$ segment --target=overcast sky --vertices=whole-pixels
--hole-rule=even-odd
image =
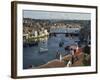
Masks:
[[[90,20],[91,18],[91,14],[87,13],[77,13],[73,12],[75,13],[71,12],[73,13],[69,12],[58,12],[44,11],[38,11],[34,10],[36,11],[32,10],[34,11],[28,10],[24,10],[23,13],[23,17],[26,18],[40,19],[57,19],[70,20]]]

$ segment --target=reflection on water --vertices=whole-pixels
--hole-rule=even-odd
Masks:
[[[48,36],[43,37],[45,38],[41,38],[41,41],[40,39],[38,47],[40,48],[39,51],[41,52],[48,51]]]
[[[23,68],[26,69],[27,69],[31,66],[29,65],[33,65],[35,67],[39,66],[46,63],[51,60],[56,59],[56,54],[58,51],[63,55],[68,54],[67,50],[66,52],[64,48],[64,47],[75,43],[75,40],[78,40],[78,37],[74,38],[75,39],[71,39],[67,37],[66,38],[64,34],[58,34],[55,36],[49,37],[45,37],[43,40],[39,41],[38,46],[26,47],[23,48],[23,56],[24,54],[23,59]],[[63,42],[63,44],[60,48],[59,44],[61,42]]]

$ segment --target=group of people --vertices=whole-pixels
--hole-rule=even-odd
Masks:
[[[72,65],[75,61],[79,60],[79,55],[81,54],[82,50],[82,49],[78,47],[78,44],[75,49],[71,49],[70,54],[71,52],[72,58]]]
[[[72,56],[71,64],[72,62],[72,65],[75,61],[79,60],[79,55],[80,55],[82,51],[82,47],[81,49],[78,45],[75,45],[74,48],[71,48],[71,46],[69,46],[69,54],[73,55]],[[63,55],[58,51],[57,50],[56,57],[58,59],[60,59],[60,55],[61,56]]]

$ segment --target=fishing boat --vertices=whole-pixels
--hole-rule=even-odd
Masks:
[[[40,47],[40,51],[38,52],[42,52],[49,51],[47,50],[49,49]]]

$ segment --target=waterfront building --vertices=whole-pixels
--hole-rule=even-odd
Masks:
[[[48,31],[47,30],[46,28],[44,31],[45,35],[49,35]]]
[[[36,31],[34,31],[34,36],[37,37],[38,36],[38,32]]]
[[[28,36],[28,34],[23,34],[23,37],[26,39],[28,39],[29,34]]]
[[[81,26],[78,24],[65,24],[67,25],[62,24],[64,25],[60,24],[58,25],[57,23],[55,27],[54,24],[52,27],[51,25],[50,32],[51,33],[57,33],[70,34],[79,34],[80,30],[81,30]]]

